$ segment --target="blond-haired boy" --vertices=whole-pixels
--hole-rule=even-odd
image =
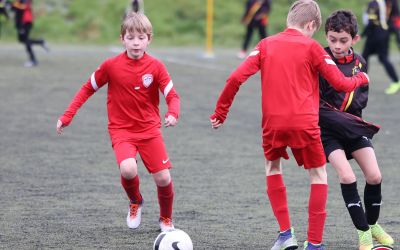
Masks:
[[[326,168],[326,161],[320,137],[320,130],[318,124],[319,96],[318,74],[328,79],[335,90],[350,91],[361,85],[368,84],[368,76],[363,73],[348,78],[343,75],[331,58],[317,42],[311,38],[321,25],[321,14],[318,4],[311,0],[301,0],[293,3],[289,10],[287,18],[287,29],[280,33],[263,39],[250,54],[247,58],[230,76],[218,100],[214,114],[209,117],[213,128],[218,128],[223,124],[235,96],[240,87],[249,77],[261,70],[263,147],[266,161],[266,180],[267,192],[271,206],[280,228],[280,234],[271,250],[292,249],[298,249],[298,244],[290,220],[289,215],[285,185],[283,181],[280,157],[289,158],[286,149],[290,147],[299,166],[304,165],[310,176],[310,190],[308,213],[308,234],[303,248],[310,250],[323,249],[322,240],[326,214],[325,208],[328,190]]]
[[[108,128],[117,162],[120,170],[122,186],[125,190],[130,201],[127,223],[128,227],[134,229],[140,225],[143,200],[139,188],[139,180],[136,157],[138,152],[149,173],[151,173],[156,184],[160,209],[159,226],[162,231],[173,229],[172,218],[172,211],[174,194],[172,181],[169,170],[171,166],[160,129],[161,123],[159,112],[159,90],[163,93],[168,106],[168,110],[165,116],[165,127],[177,125],[180,107],[179,97],[173,86],[173,83],[164,65],[158,60],[146,53],[147,48],[152,38],[152,26],[147,17],[143,14],[131,12],[126,16],[121,26],[121,40],[126,50],[122,53],[105,61],[95,71],[74,97],[69,106],[57,122],[57,132],[61,135],[64,127],[69,125],[79,108],[100,88],[108,83],[107,107],[108,111]]]

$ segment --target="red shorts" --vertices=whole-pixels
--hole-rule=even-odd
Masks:
[[[281,157],[285,159],[290,159],[286,150],[289,145],[298,165],[300,166],[304,165],[305,169],[320,167],[326,164],[326,159],[321,140],[319,136],[319,129],[315,132],[313,129],[309,131],[305,130],[299,131],[290,131],[286,133],[283,131],[274,131],[270,133],[265,137],[263,137],[263,146],[265,158],[271,161],[279,159]]]
[[[136,159],[136,155],[138,151],[143,162],[149,173],[156,173],[162,170],[171,168],[171,164],[167,153],[163,139],[161,135],[158,136],[153,138],[147,139],[133,139],[119,140],[113,143],[113,147],[117,162],[119,166],[122,161],[129,158],[133,158]]]

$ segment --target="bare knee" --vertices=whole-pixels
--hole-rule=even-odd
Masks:
[[[381,173],[379,173],[381,172],[377,173],[371,176],[366,176],[366,182],[369,184],[375,185],[381,183],[382,179]]]
[[[137,164],[135,159],[133,158],[130,158],[126,159],[121,162],[119,167],[120,169],[121,176],[122,176],[126,179],[130,179],[134,178],[137,174]]]
[[[272,161],[266,160],[265,159],[265,163],[266,175],[268,176],[278,174],[282,174],[282,172],[281,168],[280,159]]]
[[[165,169],[153,174],[153,178],[157,186],[162,187],[169,185],[169,184],[171,181],[171,177],[170,173],[168,169]]]
[[[347,173],[341,176],[339,176],[340,183],[347,184],[354,183],[356,180],[356,178],[353,172],[349,173]]]
[[[308,169],[309,173],[310,179],[311,184],[327,184],[327,178],[326,165],[323,165],[323,166],[315,168]]]

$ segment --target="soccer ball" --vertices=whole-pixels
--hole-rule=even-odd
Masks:
[[[379,245],[372,248],[374,250],[392,250],[393,248],[389,246],[383,245]]]
[[[153,246],[153,250],[193,250],[193,245],[191,240],[188,234],[183,231],[178,229],[168,231],[160,233],[155,240]]]

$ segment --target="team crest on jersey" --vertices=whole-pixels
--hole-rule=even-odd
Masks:
[[[357,60],[356,63],[353,68],[352,70],[352,74],[355,75],[360,72],[361,72],[362,65],[363,64],[359,62],[357,58]]]
[[[147,89],[153,81],[153,75],[151,74],[146,74],[142,76],[142,80],[143,84]]]

